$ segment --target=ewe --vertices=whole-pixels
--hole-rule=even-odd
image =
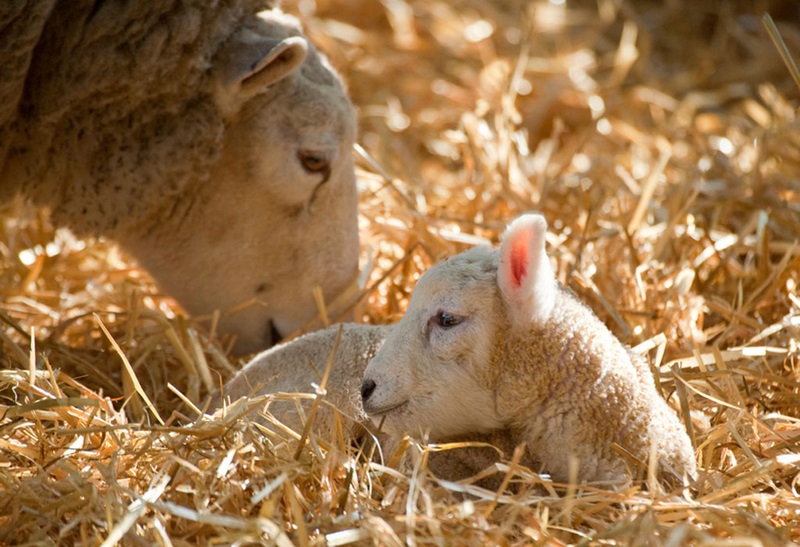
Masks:
[[[107,235],[119,241],[189,313],[197,315],[222,310],[221,331],[237,335],[237,352],[249,352],[271,345],[316,315],[313,287],[320,286],[329,302],[351,283],[358,267],[357,200],[351,150],[355,135],[355,115],[339,77],[303,35],[297,20],[276,10],[256,14],[264,0],[173,0],[154,2],[28,0],[0,4],[0,204],[19,194],[36,204],[51,208],[53,221],[83,235]]]
[[[464,434],[507,430],[517,443],[525,443],[529,456],[558,481],[568,480],[570,456],[578,459],[580,480],[624,480],[632,474],[615,443],[646,465],[652,450],[663,464],[679,473],[696,474],[692,445],[678,417],[657,392],[651,372],[644,362],[633,357],[584,303],[557,283],[545,251],[546,221],[541,215],[527,214],[512,222],[503,237],[500,252],[477,247],[436,265],[420,278],[403,319],[392,329],[380,350],[367,367],[362,388],[363,408],[375,422],[383,420],[385,430],[392,435],[428,433],[432,440]]]

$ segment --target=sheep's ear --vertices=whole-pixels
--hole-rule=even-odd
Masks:
[[[222,100],[228,107],[238,107],[245,101],[292,74],[303,64],[308,52],[308,43],[304,38],[297,36],[280,39],[264,37],[256,34],[244,32],[232,40],[227,50],[216,60],[214,70]]]
[[[507,228],[501,240],[501,256],[497,282],[503,299],[513,322],[518,325],[525,325],[546,320],[553,308],[557,291],[557,284],[545,249],[546,221],[542,215],[530,213],[517,218]]]
[[[273,40],[265,39],[250,45],[252,49],[249,56],[255,58],[253,62],[248,63],[246,59],[244,65],[236,68],[238,69],[234,76],[241,89],[241,94],[250,95],[255,94],[285,78],[298,69],[306,58],[308,47],[306,40],[302,37],[294,36],[277,42]]]

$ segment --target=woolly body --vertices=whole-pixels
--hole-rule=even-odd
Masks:
[[[282,393],[314,393],[316,385],[320,385],[328,360],[333,357],[330,375],[326,387],[326,399],[342,413],[352,418],[358,423],[367,423],[367,418],[363,411],[359,394],[364,371],[368,363],[377,352],[391,327],[351,324],[341,324],[308,334],[287,343],[281,344],[261,353],[255,357],[223,386],[221,395],[231,402],[243,397]],[[276,401],[270,404],[270,412],[283,423],[300,432],[304,426],[294,401]],[[317,418],[316,425],[322,431],[328,430],[332,424],[333,412],[326,404]],[[339,344],[334,354],[335,341],[340,327],[342,332]],[[219,395],[211,406],[217,407],[222,404]]]

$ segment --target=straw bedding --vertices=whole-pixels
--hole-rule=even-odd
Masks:
[[[782,545],[800,541],[800,354],[800,153],[799,88],[760,17],[768,10],[790,55],[800,53],[800,19],[795,2],[567,2],[521,1],[323,0],[286,4],[286,9],[303,14],[309,33],[346,77],[360,116],[359,183],[361,189],[362,291],[353,305],[359,321],[388,324],[401,316],[417,278],[434,262],[479,242],[496,242],[506,222],[524,210],[543,210],[551,226],[547,241],[561,280],[575,290],[623,341],[647,353],[665,397],[687,420],[702,474],[694,487],[669,491],[638,483],[613,491],[597,485],[554,484],[509,453],[484,472],[502,478],[498,491],[483,490],[472,479],[454,484],[439,480],[425,467],[429,451],[459,447],[406,443],[407,468],[368,460],[337,431],[300,432],[252,424],[246,417],[262,410],[265,398],[238,402],[222,417],[203,414],[203,398],[241,365],[214,336],[214,317],[188,319],[112,241],[77,239],[48,225],[46,215],[17,203],[3,210],[0,235],[0,544],[165,545],[232,544],[501,544]]]

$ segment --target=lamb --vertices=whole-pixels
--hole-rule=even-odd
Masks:
[[[391,435],[428,433],[431,439],[504,430],[527,447],[528,456],[559,482],[570,479],[570,455],[578,459],[578,478],[589,481],[624,481],[634,475],[627,463],[630,455],[646,466],[652,450],[666,469],[694,476],[697,470],[691,442],[677,415],[658,394],[649,367],[640,359],[635,359],[580,299],[557,283],[545,250],[546,220],[539,214],[525,214],[511,223],[502,238],[500,251],[477,247],[436,265],[420,278],[403,319],[395,326],[365,370],[362,388],[363,408],[374,421],[382,421],[387,432]],[[615,445],[627,451],[627,459]]]
[[[193,316],[222,311],[219,332],[235,335],[237,354],[261,350],[304,325],[318,311],[312,291],[318,285],[329,303],[353,284],[358,263],[357,200],[352,152],[355,135],[355,114],[340,78],[304,36],[298,21],[276,9],[260,12],[265,0],[174,0],[158,2],[24,0],[0,5],[0,204],[19,195],[51,211],[52,221],[82,235],[104,235],[115,239]]]

